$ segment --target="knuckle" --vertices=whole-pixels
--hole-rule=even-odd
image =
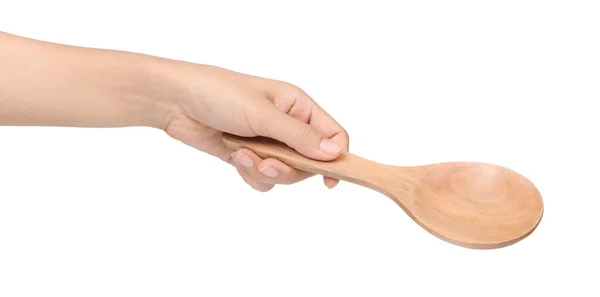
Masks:
[[[350,138],[348,131],[344,128],[342,128],[342,133],[345,137],[348,143],[349,146]]]
[[[340,134],[341,134],[347,139],[349,139],[349,135],[348,131],[344,128],[341,128],[341,130]]]
[[[314,130],[309,124],[305,123],[301,123],[298,128],[296,133],[300,138],[304,138],[304,139],[313,137],[315,133]]]
[[[241,171],[240,174],[240,175],[245,183],[250,186],[253,186],[254,182],[253,181],[250,177],[244,174],[243,175]]]
[[[305,94],[304,90],[300,87],[294,84],[286,82],[284,85],[287,93],[291,96],[297,98],[304,96]]]
[[[296,174],[293,173],[295,172],[291,172],[289,173],[285,173],[280,182],[281,184],[290,185],[297,183],[298,181]]]
[[[344,133],[348,138],[349,136],[349,134],[347,129],[343,127],[342,128],[342,133]]]

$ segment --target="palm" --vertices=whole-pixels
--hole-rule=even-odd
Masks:
[[[184,114],[181,114],[174,117],[167,127],[166,132],[169,136],[197,149],[203,151],[220,158],[225,161],[228,161],[230,157],[230,151],[225,149],[221,140],[222,132],[196,121]]]

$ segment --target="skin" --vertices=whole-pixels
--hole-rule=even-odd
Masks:
[[[278,184],[293,184],[311,177],[311,173],[296,170],[275,159],[262,159],[248,149],[234,151],[226,147],[221,138],[223,132],[249,137],[258,136],[270,137],[285,143],[307,157],[324,161],[336,159],[342,150],[348,150],[349,140],[347,132],[302,89],[290,83],[248,75],[214,66],[198,64],[129,52],[71,46],[36,40],[0,32],[0,125],[13,126],[114,127],[144,126],[163,130],[174,139],[216,157],[233,166],[246,183],[258,191],[268,191]],[[325,186],[332,188],[340,181],[323,176]]]

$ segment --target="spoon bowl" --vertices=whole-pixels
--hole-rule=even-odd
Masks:
[[[543,207],[541,195],[535,186],[526,178],[514,171],[497,165],[484,163],[464,163],[442,163],[423,167],[423,173],[415,185],[413,194],[411,211],[413,218],[424,228],[443,240],[465,247],[484,249],[503,247],[514,243],[526,237],[536,228],[542,217]]]
[[[450,162],[410,167],[392,166],[372,161],[344,151],[335,161],[320,161],[307,158],[281,142],[262,137],[241,137],[225,133],[223,137],[224,143],[232,149],[247,148],[263,158],[275,158],[294,168],[346,181],[369,188],[387,196],[395,202],[417,223],[423,228],[440,239],[459,246],[476,249],[490,249],[504,247],[518,242],[533,232],[540,222],[543,212],[543,199],[535,185],[522,175],[510,169],[494,164],[475,162]]]

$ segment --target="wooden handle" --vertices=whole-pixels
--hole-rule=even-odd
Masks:
[[[358,184],[372,188],[378,176],[384,169],[391,170],[390,166],[377,163],[354,155],[346,151],[342,151],[341,156],[334,160],[330,161],[322,161],[311,159],[302,155],[285,144],[269,138],[261,137],[242,137],[226,133],[223,133],[223,140],[228,147],[236,150],[242,148],[248,148],[262,158],[276,158],[291,167],[301,170]]]

